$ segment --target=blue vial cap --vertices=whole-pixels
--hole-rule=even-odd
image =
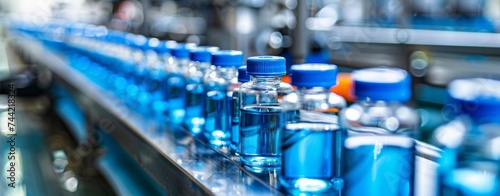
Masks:
[[[171,51],[172,56],[173,56],[179,59],[188,59],[190,56],[190,50],[195,48],[196,46],[196,44],[192,43],[179,43],[181,44],[177,44],[176,47],[170,49]]]
[[[326,64],[301,64],[299,65],[293,65],[291,68],[292,76],[291,74],[292,81],[291,79],[291,84],[298,87],[312,88],[313,87],[330,87],[336,85],[337,74],[338,70],[336,65]]]
[[[193,61],[204,62],[211,63],[212,55],[212,53],[218,51],[219,49],[218,47],[208,46],[201,46],[203,47],[198,47],[192,50],[190,54],[190,59]]]
[[[219,50],[221,51],[214,52],[212,55],[212,64],[216,66],[225,67],[234,67],[241,66],[243,63],[243,53],[242,51],[230,50]]]
[[[249,57],[247,60],[247,73],[250,75],[273,76],[281,76],[286,74],[286,61],[284,57],[276,56],[255,56],[253,57]]]
[[[359,99],[368,99],[376,101],[390,101],[405,102],[409,100],[411,95],[411,89],[410,78],[406,71],[401,69],[395,68],[369,68],[367,69],[358,70],[353,72],[354,88],[354,95]]]
[[[250,77],[247,73],[247,66],[242,66],[238,67],[238,82],[242,83],[250,81]]]
[[[468,115],[472,119],[476,121],[487,120],[500,120],[500,81],[488,79],[476,78],[471,79],[459,79],[451,82],[448,87],[448,93],[450,98],[450,102],[454,107],[454,115],[463,114]]]

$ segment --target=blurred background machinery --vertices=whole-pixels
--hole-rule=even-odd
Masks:
[[[267,54],[280,55],[287,57],[289,64],[305,62],[330,62],[346,68],[353,68],[377,66],[395,66],[405,68],[411,71],[415,77],[424,78],[427,83],[443,86],[452,78],[469,74],[478,75],[469,71],[460,62],[472,62],[486,66],[495,61],[498,43],[497,27],[500,16],[500,2],[496,0],[470,0],[466,1],[454,0],[417,1],[409,0],[282,0],[208,0],[204,1],[190,0],[185,1],[153,0],[118,1],[114,0],[80,0],[76,1],[56,0],[41,2],[30,0],[19,1],[5,1],[1,3],[2,12],[5,16],[43,21],[49,18],[55,18],[107,26],[112,29],[131,32],[181,42],[192,42],[201,45],[216,45],[224,49],[233,49],[242,50],[247,56]],[[456,66],[461,68],[451,70],[443,75],[441,70],[447,66]],[[493,77],[499,74],[482,68]]]

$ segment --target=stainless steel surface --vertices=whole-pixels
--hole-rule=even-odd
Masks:
[[[422,82],[436,86],[445,87],[452,79],[480,77],[495,79],[500,79],[500,73],[496,65],[500,60],[497,56],[500,52],[500,34],[493,33],[428,30],[393,28],[365,27],[343,26],[335,26],[330,29],[315,29],[327,32],[333,42],[329,44],[331,51],[331,61],[336,64],[345,67],[357,69],[378,66],[398,67],[412,71],[410,66],[411,54],[416,51],[427,51],[431,59],[426,71],[415,76],[423,78]]]
[[[25,39],[12,42],[14,46],[27,54],[33,61],[46,66],[53,71],[57,78],[74,90],[76,96],[92,120],[93,124],[100,130],[97,135],[103,138],[110,136],[131,156],[154,181],[160,185],[162,190],[167,194],[180,195],[222,195],[226,194],[235,195],[277,195],[281,193],[255,177],[229,158],[221,153],[210,148],[198,140],[190,136],[180,127],[171,126],[166,122],[139,115],[127,107],[115,96],[90,81],[80,73],[70,67],[62,57],[50,52],[34,41]]]
[[[496,48],[500,46],[500,34],[494,33],[472,32],[449,31],[435,30],[412,29],[394,28],[367,27],[347,26],[332,26],[331,28],[325,29],[312,29],[310,30],[326,31],[330,31],[331,35],[336,37],[341,42],[369,43],[392,44],[422,45],[437,46],[475,47],[481,47]]]
[[[292,35],[293,43],[292,50],[294,57],[294,63],[303,63],[304,60],[309,51],[310,47],[309,42],[310,38],[309,37],[309,30],[306,26],[306,20],[309,16],[309,10],[308,5],[309,5],[308,1],[302,0],[304,1],[297,1],[297,5],[294,11],[295,16],[297,21],[296,26],[293,30],[293,37]]]
[[[500,57],[482,57],[472,56],[468,58],[467,57],[454,54],[450,54],[434,53],[431,58],[432,58],[432,64],[430,67],[426,76],[426,81],[430,84],[437,86],[441,86],[445,87],[450,82],[455,79],[464,78],[474,78],[478,77],[492,79],[500,79],[500,70],[498,66],[498,62],[500,62]]]
[[[435,191],[437,187],[438,179],[437,169],[439,165],[437,163],[441,156],[442,151],[435,147],[421,142],[417,142],[416,148],[418,155],[416,158],[415,181],[416,185],[421,188],[415,189],[415,196],[423,196],[438,195]]]
[[[399,48],[394,47],[377,45],[363,46],[355,44],[347,43],[343,43],[341,49],[337,50],[332,50],[330,58],[332,63],[343,67],[356,68],[367,68],[377,66],[382,66],[395,67],[406,68],[406,63],[407,59],[405,57],[404,51]]]

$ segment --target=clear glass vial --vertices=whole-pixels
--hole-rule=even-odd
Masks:
[[[231,145],[230,145],[232,153],[237,155],[239,142],[240,111],[239,106],[240,105],[239,98],[239,91],[241,84],[249,81],[250,80],[250,76],[248,75],[246,71],[247,67],[245,66],[242,66],[238,67],[238,80],[239,84],[236,85],[232,92],[232,99],[231,104],[232,102],[231,123]]]
[[[476,78],[474,79],[461,79],[452,81],[449,85],[448,91],[450,99],[450,103],[446,107],[454,117],[452,121],[436,129],[433,139],[435,144],[443,149],[443,155],[439,162],[438,173],[439,186],[436,192],[440,195],[452,196],[459,195],[500,195],[500,108],[500,81]]]
[[[205,91],[203,80],[204,74],[210,69],[211,65],[212,53],[217,51],[220,49],[217,47],[208,47],[199,47],[195,49],[191,50],[190,56],[191,62],[184,75],[186,79],[186,101],[185,99],[186,115],[184,121],[184,123],[194,136],[200,133],[205,122],[204,115],[204,89]]]
[[[413,195],[414,190],[415,152],[415,138],[418,134],[420,119],[417,111],[404,104],[410,99],[411,93],[410,78],[406,71],[396,68],[372,68],[353,71],[354,93],[358,101],[346,109],[341,113],[341,118],[347,129],[347,137],[344,144],[345,150],[345,173],[344,177],[345,185],[342,191],[348,195]]]
[[[163,100],[165,96],[161,88],[161,84],[165,78],[166,74],[165,69],[165,65],[156,51],[159,43],[159,40],[155,38],[149,38],[148,43],[144,50],[147,61],[148,70],[147,75],[143,78],[142,86],[145,91],[151,98],[151,103],[147,106],[151,106],[154,102]]]
[[[205,117],[204,136],[208,139],[209,143],[215,146],[221,146],[229,144],[231,129],[231,107],[232,91],[233,85],[237,84],[237,67],[241,66],[243,62],[243,54],[241,51],[227,50],[221,50],[212,54],[212,63],[216,68],[207,72],[204,77],[205,91]]]
[[[184,119],[185,115],[185,106],[184,106],[186,95],[186,82],[184,77],[184,73],[190,61],[189,57],[190,55],[190,50],[196,46],[192,44],[184,43],[182,44],[177,44],[176,47],[171,49],[172,59],[169,59],[169,62],[165,64],[166,68],[167,76],[165,80],[163,85],[166,90],[165,94],[167,106],[167,115],[170,122],[176,124],[182,123]]]
[[[129,77],[129,81],[128,85],[126,89],[127,97],[126,103],[131,107],[136,108],[143,113],[147,109],[149,100],[149,96],[144,88],[144,81],[150,72],[150,68],[148,64],[147,45],[148,39],[141,35],[127,34],[127,37],[129,44],[133,50],[132,55],[136,62],[132,73],[131,77]]]
[[[247,58],[247,74],[250,75],[250,81],[241,85],[240,90],[240,137],[239,152],[242,163],[248,167],[277,167],[281,166],[281,135],[284,124],[288,121],[289,115],[283,113],[280,104],[283,97],[293,92],[292,86],[281,81],[281,76],[286,74],[285,58],[276,56],[256,56]]]
[[[297,87],[297,91],[284,97],[282,104],[282,109],[285,113],[291,111],[292,119],[285,126],[282,142],[282,167],[281,184],[285,187],[287,191],[295,194],[306,193],[316,193],[332,191],[341,191],[332,189],[332,185],[342,183],[341,174],[341,151],[345,132],[339,122],[338,115],[341,109],[346,108],[346,101],[340,96],[330,92],[330,88],[336,84],[337,67],[335,65],[323,64],[303,64],[291,66],[292,79],[291,84]]]
[[[174,47],[169,50],[171,50],[171,54],[174,58],[173,59],[173,63],[171,64],[174,64],[181,69],[181,72],[186,72],[186,70],[189,66],[191,61],[190,57],[190,53],[192,49],[193,51],[197,46],[196,44],[192,43],[177,43]]]

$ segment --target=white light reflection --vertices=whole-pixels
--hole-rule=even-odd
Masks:
[[[477,170],[467,169],[458,169],[453,172],[453,179],[452,179],[456,186],[460,187],[468,195],[493,195],[496,187],[497,179],[495,179],[495,175],[489,172]]]
[[[413,147],[415,143],[413,139],[407,137],[401,136],[356,136],[354,137],[346,138],[344,146],[349,149],[351,149],[366,145],[371,145],[382,144],[388,146],[396,146],[404,148],[408,148]]]
[[[361,113],[357,110],[353,108],[349,108],[345,110],[345,115],[347,119],[347,120],[352,121],[356,121],[361,118]]]
[[[78,179],[74,177],[71,177],[65,181],[64,184],[64,188],[70,192],[75,192],[78,188]]]
[[[324,7],[320,10],[318,12],[315,17],[307,18],[305,22],[308,29],[315,30],[327,30],[331,28],[338,20],[339,19],[338,6],[334,4],[331,4]]]
[[[486,152],[494,159],[499,160],[500,158],[500,137],[496,137],[496,138],[490,140],[487,145],[487,151],[489,151],[490,152]]]
[[[269,42],[271,47],[276,49],[281,47],[282,45],[283,37],[281,33],[277,32],[272,32],[274,33],[271,33]]]
[[[392,117],[388,118],[384,123],[384,126],[387,130],[392,131],[394,131],[398,129],[399,127],[399,121],[398,119],[394,117]]]
[[[457,120],[454,120],[447,125],[439,127],[435,132],[436,132],[433,139],[438,143],[445,146],[449,148],[455,148],[459,146],[462,142],[466,131],[466,128],[464,124]]]
[[[254,32],[255,30],[255,23],[254,19],[255,17],[251,9],[244,7],[238,7],[236,11],[237,15],[236,16],[236,31],[240,34],[250,34]]]
[[[328,184],[321,180],[310,179],[304,178],[302,178],[297,180],[296,185],[301,191],[308,192],[312,192],[324,190],[328,188],[329,186]]]

